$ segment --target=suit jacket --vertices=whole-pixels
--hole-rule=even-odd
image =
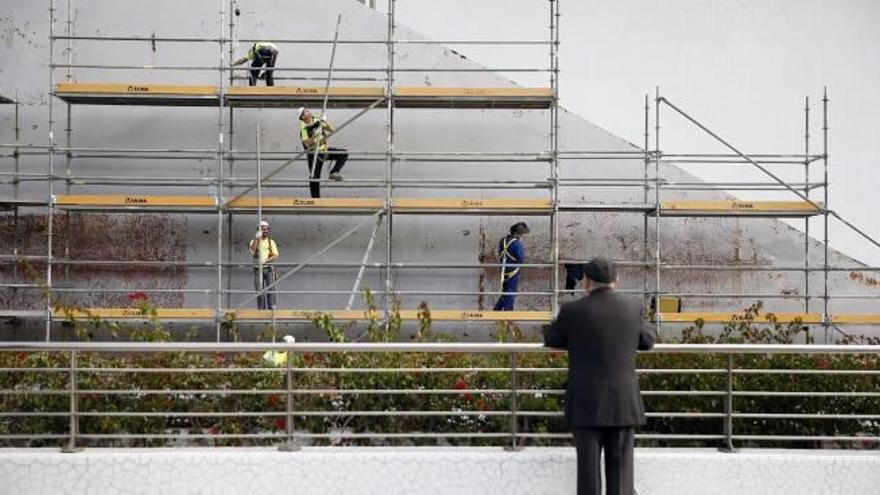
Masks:
[[[563,305],[555,321],[544,329],[544,342],[548,347],[568,349],[569,369],[565,408],[566,418],[571,428],[618,426],[633,426],[645,423],[644,411],[635,366],[636,350],[650,350],[654,345],[656,333],[653,327],[643,321],[642,306],[635,301],[622,296],[609,289],[594,290],[590,295]]]

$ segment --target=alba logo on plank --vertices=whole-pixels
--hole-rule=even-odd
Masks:
[[[149,93],[151,89],[147,86],[136,86],[130,85],[128,86],[127,87],[127,92],[132,93]]]

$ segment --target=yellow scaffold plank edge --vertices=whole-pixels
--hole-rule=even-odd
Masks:
[[[692,323],[699,320],[709,323],[726,323],[742,317],[742,314],[736,313],[714,312],[685,312],[683,313],[660,313],[661,320],[664,322],[677,323]],[[777,322],[784,323],[792,322],[799,319],[803,323],[822,323],[823,319],[822,315],[818,313],[789,313],[781,312],[779,313],[763,313],[756,316],[754,322],[757,323],[766,323],[770,321],[771,316],[775,318]]]
[[[172,96],[179,95],[216,96],[218,92],[218,87],[210,85],[179,85],[144,83],[75,83],[63,82],[57,84],[56,91],[59,95],[70,94],[81,94],[86,93],[98,95],[106,94],[110,96],[127,95],[161,95]]]
[[[56,195],[54,201],[56,205],[69,206],[97,206],[156,207],[216,207],[216,198],[209,196],[163,196],[141,195]]]

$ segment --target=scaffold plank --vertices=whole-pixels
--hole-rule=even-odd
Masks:
[[[309,321],[321,316],[325,315],[338,320],[355,320],[378,319],[382,318],[382,313],[377,311],[355,310],[338,310],[330,309],[308,310],[296,310],[282,309],[273,311],[271,310],[237,309],[238,310],[228,310],[226,314],[242,321],[255,320],[263,321],[276,319],[274,320],[294,321],[298,320]]]
[[[325,90],[325,86],[280,86],[264,87],[236,86],[227,89],[226,100],[230,106],[243,107],[292,107],[322,105],[325,93],[327,97],[327,106],[331,108],[365,108],[377,100],[385,97],[385,88],[365,86],[361,87],[330,87]]]
[[[372,213],[384,207],[384,200],[380,198],[312,198],[290,197],[263,197],[262,202],[262,209],[274,212],[312,212],[335,213],[348,213],[359,212]],[[255,211],[258,203],[258,198],[252,197],[244,197],[229,202],[224,209],[231,211]]]
[[[147,320],[153,316],[145,313],[139,308],[83,308],[81,309],[73,309],[69,313],[63,310],[52,310],[52,317],[58,319],[86,319],[97,318],[111,320],[127,319],[138,320]],[[155,317],[161,320],[213,320],[216,314],[215,310],[207,308],[157,308]]]
[[[171,106],[215,106],[219,104],[218,87],[208,85],[181,85],[142,83],[77,83],[63,82],[56,85],[55,95],[69,103],[112,105],[148,105]]]
[[[836,314],[831,317],[831,323],[836,324],[863,324],[867,325],[880,324],[880,313],[864,313],[862,314]]]
[[[371,319],[380,319],[384,317],[384,311],[321,309],[281,309],[277,310],[235,309],[225,311],[226,315],[242,322],[253,321],[307,321],[325,315],[337,320],[360,321]],[[551,321],[552,313],[548,311],[493,311],[440,309],[430,311],[431,320],[437,321]],[[53,311],[53,319],[86,319],[97,318],[109,320],[143,320],[151,318],[138,308],[82,308],[73,310],[69,313],[62,311]],[[216,313],[215,309],[205,308],[157,308],[156,317],[161,320],[214,320]],[[414,321],[419,319],[417,310],[400,310],[400,318],[405,321]]]
[[[775,217],[804,217],[817,215],[822,211],[806,201],[753,201],[731,200],[676,200],[661,202],[661,214],[665,216],[752,216]]]
[[[552,313],[549,311],[493,311],[436,309],[430,311],[430,317],[432,321],[532,321],[549,322],[552,318]],[[419,320],[418,310],[401,310],[400,315],[402,320]]]
[[[699,320],[708,323],[724,323],[741,320],[743,316],[742,313],[708,312],[685,312],[681,313],[660,313],[661,320],[666,323],[693,323]],[[771,316],[778,322],[783,324],[793,322],[798,320],[802,323],[813,324],[818,324],[823,322],[823,316],[819,313],[796,313],[780,312],[778,313],[762,313],[757,315],[753,321],[756,323],[766,323],[772,321]]]
[[[217,205],[216,198],[209,196],[163,196],[141,195],[55,195],[54,204],[59,207],[67,209],[131,210],[176,211],[217,211]]]
[[[395,106],[402,108],[485,108],[520,109],[541,109],[550,108],[555,100],[552,88],[544,87],[423,87],[394,87],[393,94]]]
[[[438,214],[459,213],[471,213],[484,214],[488,213],[511,214],[536,214],[547,213],[552,210],[551,201],[543,199],[485,199],[463,198],[397,198],[392,200],[392,208],[395,213],[434,213]]]
[[[282,309],[278,310],[234,309],[225,311],[226,315],[241,321],[309,321],[324,314],[336,320],[359,321],[370,319],[383,319],[384,311],[324,309]],[[435,321],[503,321],[550,322],[553,314],[549,311],[494,311],[447,309],[430,309],[430,320]],[[52,310],[52,319],[85,319],[98,318],[108,320],[145,320],[151,317],[138,308],[77,308],[67,312],[63,310]],[[687,312],[683,313],[659,313],[663,323],[681,323],[692,324],[699,320],[708,323],[726,323],[742,319],[742,313],[712,312]],[[213,321],[217,311],[210,308],[156,308],[156,318],[162,320]],[[757,324],[776,322],[786,324],[798,321],[804,324],[821,324],[825,321],[821,313],[798,313],[780,312],[759,314],[752,321]],[[880,325],[880,313],[863,313],[859,314],[839,314],[828,317],[833,324]],[[37,318],[45,316],[47,312],[40,310],[0,310],[0,318]],[[398,312],[403,321],[415,321],[419,319],[419,310],[405,309]]]

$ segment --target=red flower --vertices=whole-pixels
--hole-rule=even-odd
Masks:
[[[19,365],[23,365],[28,357],[28,353],[23,351],[19,351],[21,352],[16,353],[16,363]]]
[[[216,435],[220,433],[220,428],[216,425],[211,427],[207,430],[209,434],[214,435]]]
[[[267,398],[267,404],[270,408],[271,407],[278,405],[281,401],[280,397],[281,396],[277,395],[272,394],[274,395],[269,395]]]
[[[285,429],[285,420],[282,418],[276,418],[274,422],[274,428],[278,430]]]
[[[312,354],[308,352],[307,352],[303,354],[303,360],[305,364],[310,365],[312,364],[314,360]]]
[[[821,357],[817,359],[817,366],[821,369],[829,369],[830,365],[828,359],[824,357]]]
[[[217,352],[215,354],[215,362],[220,365],[225,365],[227,361],[227,357],[225,353]]]
[[[458,379],[453,385],[453,388],[457,390],[465,390],[469,388],[467,382],[462,379]],[[473,400],[473,395],[469,393],[464,393],[463,397],[468,400]]]
[[[148,297],[145,292],[137,291],[136,292],[132,292],[127,295],[127,298],[132,302],[136,302],[147,301]]]

